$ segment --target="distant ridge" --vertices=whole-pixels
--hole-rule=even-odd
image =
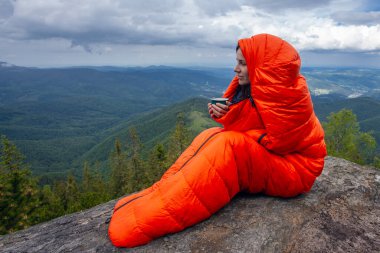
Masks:
[[[36,174],[64,172],[69,169],[80,169],[83,156],[128,124],[135,117],[153,110],[179,103],[191,98],[208,98],[212,96],[220,96],[226,88],[234,74],[232,69],[216,68],[156,66],[126,68],[109,66],[93,67],[52,68],[41,68],[19,67],[0,60],[0,134],[4,134],[16,144],[28,159],[32,169]],[[366,69],[307,68],[302,72],[307,79],[317,113],[323,121],[330,112],[343,108],[351,108],[357,114],[363,131],[372,130],[380,144],[380,119],[378,106],[380,99],[380,70]],[[360,96],[349,101],[346,97]],[[199,118],[201,114],[193,114]],[[176,121],[170,121],[173,126]]]
[[[143,67],[137,66],[133,67],[129,66],[122,67],[124,66],[106,66],[108,65],[102,66],[96,66],[85,65],[81,66],[74,66],[64,67],[61,69],[91,69],[99,71],[121,72],[141,71],[152,70],[183,70],[188,68],[183,68],[170,66],[160,65],[154,65]]]
[[[187,126],[192,130],[194,134],[198,133],[204,129],[218,125],[209,117],[206,105],[209,99],[203,98],[194,98],[185,101],[139,115],[117,125],[108,131],[105,138],[81,157],[81,161],[86,160],[91,162],[100,161],[105,161],[109,155],[109,151],[113,149],[114,142],[117,138],[124,144],[128,139],[128,129],[132,127],[136,128],[143,144],[145,153],[149,151],[156,143],[160,142],[165,144],[168,140],[169,133],[174,130],[177,112],[181,112],[185,113]],[[327,121],[327,116],[332,112],[336,112],[344,108],[350,109],[358,115],[358,120],[363,131],[371,131],[380,144],[380,129],[376,126],[380,126],[380,102],[371,98],[363,98],[348,99],[329,100],[314,98],[314,107],[317,115],[321,121]],[[367,105],[370,108],[366,109]]]
[[[16,143],[28,160],[33,171],[37,174],[63,172],[74,167],[78,169],[72,162],[77,159],[108,136],[110,130],[134,116],[148,111],[153,110],[194,97],[205,97],[220,96],[230,80],[213,75],[206,71],[200,71],[185,69],[152,66],[148,68],[127,69],[126,71],[99,71],[95,69],[78,68],[68,69],[43,69],[15,67],[11,68],[0,67],[0,132]]]
[[[16,66],[11,64],[0,60],[0,67],[14,67]]]
[[[82,156],[78,162],[86,160],[92,163],[96,161],[100,161],[104,162],[108,159],[110,152],[113,149],[115,140],[119,139],[121,143],[125,143],[129,141],[129,136],[128,132],[131,127],[136,129],[143,144],[143,153],[147,154],[156,143],[168,144],[169,136],[175,128],[177,113],[184,113],[186,126],[194,136],[203,130],[218,125],[209,116],[207,110],[207,105],[208,99],[204,98],[193,98],[188,100],[152,111],[137,115],[129,120],[121,123],[108,130],[106,135],[107,137],[96,145]]]

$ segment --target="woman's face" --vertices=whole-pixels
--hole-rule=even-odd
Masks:
[[[246,63],[245,59],[240,48],[239,48],[236,53],[236,56],[237,64],[234,69],[234,72],[236,72],[236,74],[239,80],[239,85],[245,85],[250,83],[248,72],[248,67]]]

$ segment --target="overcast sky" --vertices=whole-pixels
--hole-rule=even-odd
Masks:
[[[234,49],[239,38],[249,37],[259,33],[270,33],[281,37],[294,45],[301,55],[304,66],[351,66],[380,68],[380,0],[374,0],[214,0],[80,0],[0,0],[0,61],[22,66],[51,67],[85,65],[142,66],[155,65],[192,66],[232,66],[235,61]]]

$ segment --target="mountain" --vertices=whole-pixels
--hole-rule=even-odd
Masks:
[[[303,68],[302,73],[307,79],[311,94],[315,96],[324,95],[340,95],[349,98],[354,98],[364,96],[372,97],[380,99],[380,69],[365,69],[343,68]]]
[[[118,139],[123,143],[128,142],[128,130],[132,127],[136,128],[139,135],[144,146],[143,152],[146,154],[157,142],[167,143],[170,133],[175,130],[176,116],[179,112],[183,112],[186,117],[186,125],[190,128],[193,137],[203,129],[218,125],[209,117],[206,106],[208,100],[203,98],[195,98],[134,117],[127,121],[117,125],[108,132],[108,137],[95,146],[87,152],[76,162],[82,162],[86,160],[93,164],[96,160],[104,162],[108,159],[110,151],[113,149],[115,140]],[[372,131],[379,144],[380,142],[380,101],[370,98],[341,99],[337,100],[324,97],[314,97],[313,101],[316,114],[321,121],[327,121],[327,117],[332,112],[337,112],[343,108],[350,109],[358,116],[358,120],[362,131]]]
[[[321,98],[315,97],[313,101],[314,103],[315,112],[321,121],[327,121],[327,116],[332,112],[337,112],[343,109],[350,109],[357,115],[357,119],[359,123],[360,127],[362,131],[371,131],[376,140],[378,144],[378,150],[380,150],[380,101],[373,98],[367,97],[362,97],[347,99],[332,99]]]
[[[84,160],[94,161],[106,159],[113,146],[114,139],[118,137],[124,141],[129,126],[137,126],[146,151],[158,141],[165,140],[175,123],[176,113],[180,110],[186,111],[187,120],[191,126],[193,116],[195,122],[205,126],[210,124],[206,109],[207,98],[221,95],[233,76],[233,69],[192,67],[187,69],[163,66],[137,67],[129,68],[107,66],[101,67],[84,67],[49,69],[27,68],[1,62],[0,67],[0,134],[5,134],[21,149],[35,174],[52,174],[80,168]],[[373,130],[380,144],[378,107],[380,84],[380,70],[372,69],[349,69],[305,68],[301,71],[307,78],[317,113],[323,121],[329,113],[344,108],[352,108],[357,115],[363,130]],[[355,97],[358,92],[368,95],[368,98],[360,97],[347,100],[348,97]],[[191,98],[205,98],[203,100],[185,101]]]
[[[178,113],[184,113],[186,126],[189,128],[191,136],[194,136],[203,130],[218,125],[209,117],[207,109],[207,104],[209,100],[204,98],[193,98],[180,103],[174,104],[169,106],[136,116],[125,122],[123,122],[108,130],[107,137],[92,148],[76,161],[81,164],[84,160],[94,163],[96,161],[106,161],[108,158],[111,150],[113,150],[115,140],[118,139],[124,144],[129,140],[128,133],[130,128],[134,127],[138,133],[142,143],[143,143],[143,154],[147,154],[157,143],[167,144],[168,142],[169,135],[174,131]]]
[[[16,67],[15,66],[6,62],[0,61],[0,68],[12,67]]]
[[[219,96],[230,80],[212,75],[205,71],[158,67],[136,68],[114,71],[79,68],[65,69],[42,69],[15,67],[0,67],[0,133],[6,135],[13,140],[26,156],[33,170],[37,174],[60,171],[71,169],[75,160],[107,137],[108,131],[119,124],[140,113],[166,106],[193,97],[206,97]]]

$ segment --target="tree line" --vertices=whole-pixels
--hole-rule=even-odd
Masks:
[[[56,181],[50,185],[39,186],[37,177],[33,176],[29,167],[25,162],[22,154],[12,142],[4,136],[1,136],[0,153],[0,234],[6,234],[67,214],[92,207],[96,205],[142,189],[149,186],[159,179],[164,172],[178,157],[190,143],[191,139],[189,129],[185,127],[184,113],[178,113],[175,129],[170,136],[167,145],[159,143],[152,148],[147,159],[143,159],[141,155],[142,144],[135,128],[129,129],[129,142],[124,145],[116,138],[114,148],[110,153],[108,171],[102,172],[99,163],[91,166],[86,161],[83,166],[81,179],[76,179],[72,173],[68,173],[66,180]]]
[[[110,153],[108,171],[108,175],[103,174],[99,164],[91,165],[84,162],[81,179],[76,179],[72,173],[67,174],[66,180],[56,181],[50,185],[39,186],[37,177],[33,176],[29,167],[24,161],[24,157],[13,143],[4,136],[1,137],[0,154],[0,234],[10,233],[53,218],[92,207],[96,205],[145,188],[157,181],[161,176],[178,157],[189,144],[192,137],[185,123],[184,113],[178,113],[175,130],[171,133],[168,144],[159,143],[151,150],[148,157],[143,159],[141,154],[142,144],[135,128],[129,129],[129,142],[124,145],[121,140],[116,139],[113,149]],[[380,158],[376,154],[376,142],[371,133],[361,132],[355,114],[345,109],[337,113],[332,113],[328,118],[328,122],[323,124],[325,131],[325,137],[329,155],[340,157],[362,164],[370,164],[380,168]]]

